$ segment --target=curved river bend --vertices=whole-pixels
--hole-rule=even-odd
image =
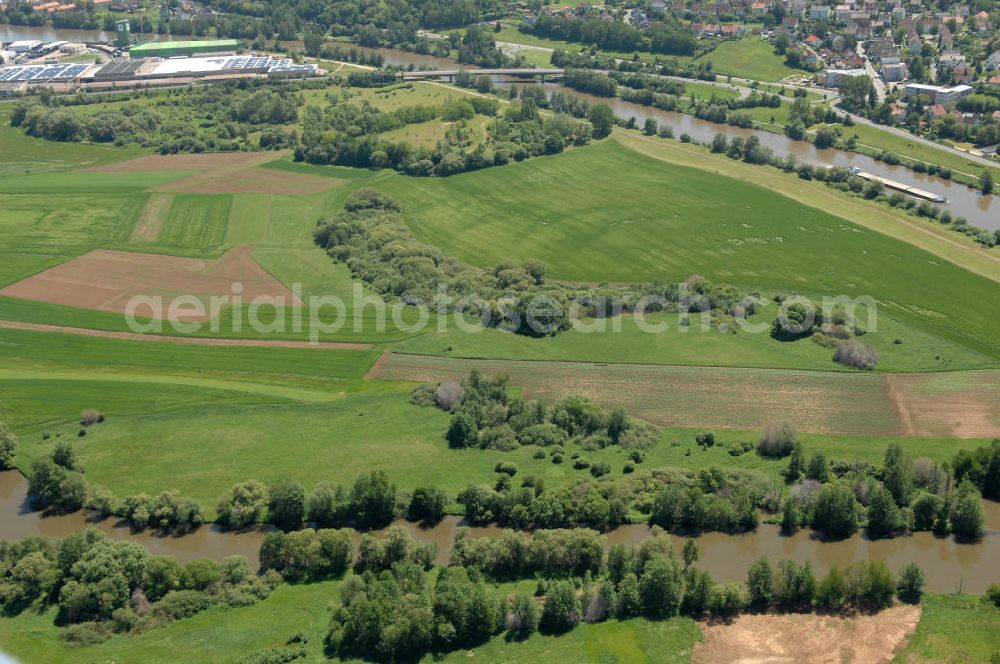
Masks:
[[[821,542],[813,539],[805,529],[790,537],[782,537],[777,526],[762,524],[755,532],[739,535],[708,533],[696,538],[700,551],[699,567],[709,571],[719,581],[742,581],[750,564],[763,555],[774,561],[786,558],[802,563],[810,561],[818,574],[826,574],[832,566],[842,567],[857,561],[870,559],[884,561],[894,570],[909,562],[917,562],[927,575],[927,590],[941,593],[963,591],[981,594],[991,582],[1000,581],[1000,503],[985,502],[989,530],[982,540],[974,544],[958,544],[951,538],[938,539],[929,533],[918,533],[895,539],[871,541],[859,534],[840,542]],[[191,534],[180,536],[160,536],[149,532],[133,533],[114,519],[96,519],[84,512],[55,516],[45,516],[26,507],[27,482],[19,472],[0,472],[0,540],[14,541],[31,535],[61,537],[92,526],[116,539],[126,539],[140,543],[155,555],[172,555],[182,562],[205,557],[219,560],[231,555],[243,555],[255,566],[264,530],[239,533],[225,532],[214,526],[206,526]],[[396,523],[417,540],[435,543],[438,549],[437,564],[447,564],[457,531],[464,523],[460,517],[448,516],[437,525],[427,528],[401,520]],[[618,527],[606,534],[609,544],[637,544],[649,536],[650,528],[643,523]],[[496,526],[470,528],[472,537],[499,537],[504,530]],[[384,537],[388,529],[375,531],[376,537]],[[675,537],[678,551],[684,538]]]

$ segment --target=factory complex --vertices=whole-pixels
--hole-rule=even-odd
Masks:
[[[221,40],[212,42],[193,42],[152,44],[132,47],[130,57],[115,59],[107,63],[99,64],[46,62],[39,64],[18,64],[0,68],[0,94],[11,94],[25,91],[31,85],[46,85],[57,90],[119,88],[153,85],[187,84],[200,80],[217,81],[247,77],[301,78],[320,75],[324,72],[313,64],[297,64],[288,58],[275,58],[268,55],[234,55],[239,43],[233,40]],[[155,57],[157,53],[184,54],[198,54],[212,51],[213,55],[175,55],[171,57]]]

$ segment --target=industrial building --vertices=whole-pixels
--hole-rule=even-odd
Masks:
[[[229,39],[225,40],[152,42],[131,47],[129,51],[131,57],[136,58],[158,57],[167,58],[182,56],[189,56],[213,54],[235,53],[242,44],[237,40]]]
[[[266,55],[258,56],[244,56],[158,58],[146,59],[118,59],[103,65],[77,63],[34,65],[22,65],[0,68],[0,84],[79,84],[88,87],[127,87],[131,85],[160,84],[173,84],[177,81],[193,81],[204,79],[215,81],[250,76],[265,76],[285,78],[301,78],[320,75],[324,72],[312,64],[297,64],[289,59],[276,59]]]

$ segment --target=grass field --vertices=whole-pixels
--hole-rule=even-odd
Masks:
[[[991,315],[981,305],[995,295],[997,285],[904,243],[860,227],[818,209],[806,207],[762,187],[723,179],[708,172],[672,166],[643,157],[612,142],[511,166],[427,181],[417,188],[401,177],[380,180],[378,187],[403,201],[408,222],[419,237],[449,253],[480,266],[537,259],[547,264],[551,278],[585,282],[626,282],[683,279],[695,273],[714,281],[764,289],[825,295],[871,296],[896,319],[995,358],[1000,356]]]
[[[1000,653],[1000,610],[980,602],[978,597],[963,595],[933,595],[924,597],[922,617],[907,646],[893,661],[897,664],[910,664],[916,662],[929,662],[945,664],[987,664],[995,654]]]
[[[803,70],[791,68],[784,64],[782,57],[775,54],[772,46],[764,40],[753,38],[747,38],[740,40],[723,42],[710,52],[694,60],[697,63],[708,62],[712,63],[712,70],[717,74],[763,81],[780,81],[791,76],[800,77],[809,74]]]
[[[190,194],[175,196],[159,238],[160,247],[175,255],[216,256],[221,253],[227,234],[227,227],[232,205],[232,197],[227,195],[203,195]]]

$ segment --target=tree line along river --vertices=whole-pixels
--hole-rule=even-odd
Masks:
[[[986,501],[987,533],[976,543],[959,544],[952,537],[938,538],[926,531],[892,539],[871,540],[860,533],[841,541],[825,542],[814,538],[809,530],[802,530],[791,536],[783,536],[776,525],[762,524],[753,532],[737,535],[706,533],[695,538],[700,550],[699,567],[708,571],[719,581],[742,581],[753,560],[766,556],[773,561],[787,558],[800,563],[811,562],[817,575],[826,575],[832,567],[843,567],[860,560],[880,560],[896,570],[908,562],[917,562],[927,575],[927,591],[942,593],[963,591],[981,594],[990,583],[1000,580],[1000,504]],[[222,559],[231,555],[244,555],[255,567],[259,548],[265,533],[263,529],[246,532],[226,532],[211,524],[186,535],[160,535],[150,531],[134,533],[115,519],[101,519],[85,511],[49,517],[31,510],[27,502],[27,480],[17,471],[0,472],[0,540],[12,541],[35,535],[62,537],[82,529],[95,528],[116,539],[126,539],[140,543],[153,554],[175,556],[181,563],[200,558]],[[438,551],[437,564],[447,565],[457,532],[464,524],[462,517],[448,516],[431,528],[402,520],[394,522],[416,540],[435,543]],[[629,524],[605,532],[608,544],[638,544],[650,535],[650,527],[645,524]],[[499,537],[504,529],[493,525],[469,528],[472,537]],[[674,541],[679,552],[685,538],[677,536]],[[374,531],[375,537],[384,537],[388,528]]]

